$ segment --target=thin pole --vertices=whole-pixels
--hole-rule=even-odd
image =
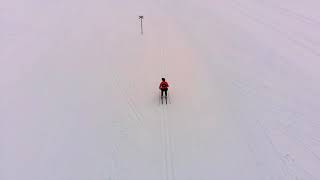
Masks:
[[[143,19],[144,17],[143,16],[139,16],[139,17],[141,24],[141,33],[143,36]]]

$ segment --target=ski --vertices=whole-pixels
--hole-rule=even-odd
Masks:
[[[165,100],[165,104],[168,104],[168,97],[166,96],[160,96],[161,102],[161,104],[164,104],[164,98]]]

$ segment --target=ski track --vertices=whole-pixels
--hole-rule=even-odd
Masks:
[[[302,37],[299,39],[295,38],[292,38],[295,36],[290,34],[286,30],[282,30],[272,23],[267,23],[264,18],[261,18],[248,12],[251,12],[246,7],[239,5],[242,4],[238,2],[233,0],[232,2],[234,2],[234,7],[236,7],[242,15],[243,15],[257,23],[266,27],[280,34],[288,40],[300,47],[308,51],[313,53],[314,55],[318,57],[320,56],[320,52],[318,52],[318,48],[314,48],[314,43],[310,42],[312,41]],[[312,45],[308,45],[308,43],[310,44]]]
[[[173,152],[173,148],[172,137],[170,131],[170,120],[168,117],[167,108],[168,108],[166,104],[162,104],[160,108],[161,108],[162,112],[161,111],[161,116],[162,128],[161,126],[162,132],[162,136],[164,155],[164,159],[165,175],[165,179],[168,180],[174,180],[174,174],[175,169],[174,166],[173,157],[174,153]]]
[[[144,118],[142,114],[138,109],[134,102],[133,98],[129,95],[128,91],[122,86],[121,85],[119,80],[119,76],[117,73],[113,73],[113,80],[114,84],[113,86],[117,89],[118,89],[124,99],[126,100],[127,108],[129,111],[129,119],[127,120],[135,120],[136,124],[137,125],[139,129],[145,129],[144,122]],[[122,172],[119,172],[121,166],[115,166],[119,163],[119,160],[115,157],[120,156],[120,145],[119,143],[124,141],[124,139],[128,139],[129,134],[128,131],[129,127],[123,122],[119,122],[118,120],[113,120],[113,127],[111,128],[116,128],[119,133],[119,140],[115,141],[117,143],[114,145],[112,159],[111,161],[112,167],[118,171],[114,174],[119,174],[113,176],[112,180],[117,180],[121,179],[119,175]]]
[[[163,104],[160,104],[160,108],[162,109],[161,122],[162,120],[162,134],[164,154],[165,174],[165,179],[168,180],[175,180],[174,177],[174,169],[173,154],[172,147],[173,147],[172,143],[172,139],[170,131],[170,127],[167,110],[169,104],[165,102],[168,101],[163,99]],[[164,61],[161,66],[161,77],[163,77],[169,80],[166,66],[167,66],[168,62],[165,60],[166,58],[165,48],[161,48],[160,52],[161,56],[161,58]]]

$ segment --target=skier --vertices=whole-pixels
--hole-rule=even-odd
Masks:
[[[161,91],[161,96],[162,98],[164,93],[166,98],[167,97],[167,93],[169,85],[165,80],[165,78],[162,78],[162,82],[160,83],[159,88]]]

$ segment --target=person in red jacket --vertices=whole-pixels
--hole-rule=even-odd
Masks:
[[[161,90],[161,94],[162,98],[164,93],[167,98],[167,93],[169,85],[165,80],[165,78],[162,78],[162,82],[160,83],[159,88]]]

